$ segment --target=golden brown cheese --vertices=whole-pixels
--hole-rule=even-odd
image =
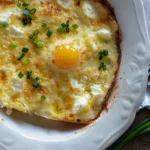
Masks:
[[[32,113],[50,119],[79,123],[89,123],[90,121],[95,119],[102,110],[108,94],[109,90],[113,83],[119,66],[119,52],[117,44],[118,26],[116,22],[112,17],[109,10],[98,0],[67,0],[33,0],[20,1],[10,0],[0,0],[0,83],[0,105],[9,109],[15,109],[27,113]],[[32,38],[32,36],[35,31],[40,33]],[[22,48],[27,48],[28,52],[22,52]],[[25,26],[25,21],[29,21],[29,17],[33,17]],[[35,13],[30,13],[31,9]],[[30,74],[30,79],[26,76]],[[49,29],[50,35],[47,35]],[[47,24],[43,27],[43,23]],[[103,54],[102,58],[98,58]],[[104,55],[103,51],[107,52]],[[28,4],[23,5],[24,2]]]

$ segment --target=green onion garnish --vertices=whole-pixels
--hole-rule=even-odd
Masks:
[[[99,57],[99,60],[102,60],[103,58],[103,56],[101,54]]]
[[[67,27],[66,23],[62,23],[61,25],[64,29],[65,28]]]
[[[34,14],[36,11],[36,9],[34,8],[30,10],[30,14]]]
[[[36,11],[36,9],[34,8],[30,10],[27,8],[26,7],[23,13],[25,15],[34,14]]]
[[[69,33],[70,32],[70,28],[66,28],[66,32]]]
[[[34,83],[31,85],[35,88],[38,88],[39,84],[40,85],[38,81],[39,81],[39,78],[37,76],[34,80]]]
[[[65,30],[65,28],[61,26],[61,28],[60,26],[57,30],[57,32],[64,32]]]
[[[32,85],[34,88],[38,88],[39,84],[39,83],[36,79]]]
[[[39,34],[40,30],[35,30],[33,33],[28,36],[28,38],[32,39],[36,37],[34,36],[37,36]]]
[[[66,25],[66,32],[69,33],[70,32],[69,25],[69,20],[67,20]]]
[[[103,55],[103,51],[101,51],[97,54],[102,55]]]
[[[99,60],[102,60],[103,58],[103,56],[108,56],[109,53],[108,50],[105,49],[99,52]]]
[[[39,78],[37,77],[34,79],[37,81],[39,81]]]
[[[26,7],[30,5],[29,4],[25,2],[24,3],[23,1],[22,6]]]
[[[1,27],[3,27],[4,28],[8,26],[8,23],[7,22],[3,22],[2,24],[1,22]]]
[[[23,62],[23,64],[27,65],[30,61],[27,57]]]
[[[46,100],[46,96],[42,95],[41,98],[42,101]]]
[[[44,43],[36,39],[35,38],[32,42],[39,48],[43,48],[44,47]]]
[[[33,33],[34,36],[38,35],[40,31],[41,30],[35,30]]]
[[[71,26],[75,29],[77,29],[79,26],[76,24],[74,24]]]
[[[40,85],[38,81],[39,81],[39,78],[38,77],[34,78],[32,76],[32,71],[31,70],[27,72],[27,77],[25,77],[29,80],[33,80],[34,81],[32,85],[34,88],[38,88],[39,84]]]
[[[147,119],[128,132],[125,134],[119,139],[111,146],[107,149],[110,150],[120,150],[128,143],[136,137],[143,134],[144,133],[145,133],[149,134],[150,132],[150,118]]]
[[[34,36],[32,35],[34,34],[30,34],[28,37],[28,38],[33,39]]]
[[[101,70],[105,71],[107,69],[105,64],[103,63],[105,62],[102,62],[99,67],[98,69]]]
[[[103,50],[103,54],[104,56],[108,56],[108,50]]]
[[[11,47],[16,48],[17,47],[17,43],[15,42],[11,42],[10,45]]]
[[[47,27],[47,23],[43,22],[42,25],[43,28],[46,28]]]
[[[29,49],[30,48],[23,48],[22,51],[24,53],[28,53]]]
[[[25,54],[21,54],[19,58],[17,59],[20,61],[24,58]]]
[[[31,24],[32,18],[31,16],[26,16],[28,17],[24,17],[22,20],[23,25]]]
[[[31,24],[32,18],[32,16],[30,16],[36,12],[36,9],[34,8],[30,10],[31,9],[25,8],[24,12],[23,13],[24,16],[22,20],[23,25]],[[30,4],[24,2],[22,5],[22,6],[26,7]]]
[[[71,32],[70,31],[69,24],[69,20],[67,20],[66,23],[62,23],[61,25],[57,30],[57,32],[64,32],[66,30],[67,33]]]
[[[19,1],[17,4],[17,7],[21,7],[21,3]]]
[[[20,79],[24,77],[24,74],[21,72],[19,72],[18,76]]]
[[[27,72],[27,77],[25,78],[29,79],[32,79],[31,75],[32,77],[32,70],[31,70]]]
[[[49,29],[50,30],[48,30],[46,35],[48,36],[46,37],[51,37],[51,36],[53,33],[53,31]]]
[[[26,8],[23,13],[24,15],[28,16],[30,14],[30,10],[27,8]]]

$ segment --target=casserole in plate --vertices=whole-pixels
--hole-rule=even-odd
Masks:
[[[118,80],[116,83],[116,87],[110,99],[111,105],[108,112],[104,113],[92,124],[86,127],[48,121],[30,116],[31,117],[21,114],[15,114],[14,113],[12,117],[8,117],[1,111],[0,116],[3,121],[0,122],[0,131],[2,136],[0,136],[0,147],[2,150],[9,149],[13,150],[20,149],[24,150],[28,149],[47,150],[50,148],[53,150],[60,150],[58,149],[67,150],[84,149],[89,150],[93,149],[98,150],[103,150],[105,149],[120,136],[122,135],[132,122],[135,116],[136,111],[142,100],[143,95],[146,88],[146,83],[147,73],[149,54],[148,52],[149,44],[147,32],[145,25],[145,21],[143,11],[142,1],[132,0],[119,0],[110,0],[111,5],[113,6],[116,13],[117,18],[121,28],[123,36],[122,51],[122,61],[118,78]]]

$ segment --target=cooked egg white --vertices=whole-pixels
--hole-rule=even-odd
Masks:
[[[29,0],[23,1],[9,0],[7,1],[0,1],[0,84],[0,106],[8,108],[9,110],[14,109],[27,113],[34,114],[50,119],[58,120],[77,123],[87,123],[96,118],[101,111],[105,102],[105,98],[114,79],[118,68],[118,63],[119,55],[116,43],[116,39],[118,28],[117,23],[112,19],[108,9],[102,5],[99,1],[91,0],[84,0],[80,1],[76,0],[45,0],[33,1]],[[108,55],[99,60],[99,52],[107,49]],[[106,67],[104,70],[99,68],[101,63],[104,63]],[[28,37],[34,34],[38,29],[38,32],[32,39]],[[27,52],[22,52],[23,48],[27,48]],[[25,1],[28,5],[26,6],[22,6]],[[48,37],[48,30],[50,31],[50,35]],[[31,9],[34,13],[30,14]],[[69,22],[67,27],[67,21]]]

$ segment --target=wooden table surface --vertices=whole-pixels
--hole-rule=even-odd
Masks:
[[[122,149],[123,150],[150,150],[150,133],[148,134],[147,134],[140,136],[136,138]],[[142,111],[138,112],[136,118],[134,122],[130,128],[130,129],[134,127],[149,117],[150,117],[150,110],[146,110],[146,109],[144,110],[140,110]]]

